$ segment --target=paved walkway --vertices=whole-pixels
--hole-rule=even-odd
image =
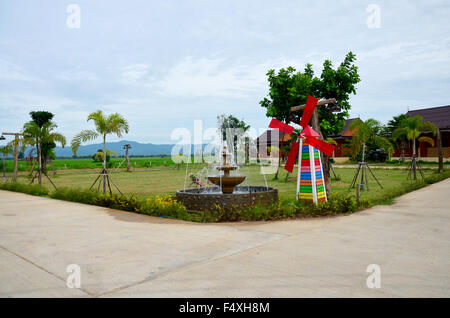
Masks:
[[[377,207],[348,216],[318,219],[269,222],[250,222],[230,224],[196,224],[123,212],[97,207],[8,192],[0,190],[0,297],[88,297],[92,296],[121,297],[125,296],[154,297],[342,297],[440,296],[450,297],[450,179],[401,197],[394,205]],[[68,264],[78,264],[81,269],[81,289],[66,288],[67,268]],[[368,264],[378,264],[381,269],[381,289],[369,289],[366,285]]]

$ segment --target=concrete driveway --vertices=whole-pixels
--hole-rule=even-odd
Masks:
[[[329,218],[267,222],[249,222],[230,224],[198,224],[147,216],[9,192],[0,191],[0,297],[256,297],[450,297],[450,179],[398,198],[396,205],[380,206],[353,215]],[[68,276],[67,267],[71,264],[79,265],[81,270],[81,289],[67,288],[66,281]],[[380,269],[381,287],[372,289],[367,287],[366,280],[370,274],[366,271],[369,264],[377,264]]]

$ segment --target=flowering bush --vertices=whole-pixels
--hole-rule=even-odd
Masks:
[[[157,216],[165,216],[179,218],[188,219],[187,213],[188,214],[186,207],[182,204],[178,202],[172,195],[165,195],[161,196],[157,195],[157,196],[147,199],[144,204],[143,203],[139,212],[146,214]]]

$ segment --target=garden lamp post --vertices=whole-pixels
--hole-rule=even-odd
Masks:
[[[5,160],[5,156],[3,156],[3,182],[7,181],[6,180],[6,171]],[[6,139],[3,134],[0,136],[0,140],[6,140]]]

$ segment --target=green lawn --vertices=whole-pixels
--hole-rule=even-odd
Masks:
[[[124,194],[135,194],[141,197],[148,197],[161,194],[174,194],[177,189],[183,189],[185,180],[186,170],[184,166],[177,170],[176,165],[172,164],[168,166],[160,165],[152,166],[153,168],[142,171],[127,172],[123,171],[115,172],[110,168],[112,178]],[[362,193],[362,197],[370,199],[375,204],[384,204],[391,203],[391,199],[385,199],[389,194],[405,185],[414,183],[410,180],[406,180],[407,170],[395,170],[372,169],[383,186],[382,190],[373,178],[369,176],[370,191]],[[55,184],[59,187],[70,187],[89,188],[95,179],[98,170],[86,170],[61,170],[55,178],[49,174]],[[279,195],[281,199],[294,199],[296,190],[296,176],[292,174],[287,183],[284,182],[286,173],[284,169],[280,169],[279,180],[274,180],[274,174],[266,175],[267,185],[279,188]],[[348,188],[355,172],[354,168],[335,169],[341,180],[332,180],[332,191],[336,192],[355,195],[355,189],[348,190]],[[248,177],[243,185],[265,185],[264,175],[260,174],[260,166],[245,166],[240,169],[240,173]],[[188,173],[201,171],[203,164],[189,165]],[[29,182],[28,178],[23,173],[19,178],[19,182]],[[43,176],[43,186],[53,188],[47,179]],[[436,172],[425,170],[425,175],[430,176]],[[156,158],[160,160],[165,158]]]
[[[57,159],[53,161],[54,166],[56,170],[88,169],[94,169],[103,167],[101,162],[96,162],[90,158],[81,158],[79,159]],[[147,168],[158,166],[172,166],[176,164],[168,157],[137,157],[135,158],[130,158],[130,164],[132,168],[136,167],[136,169]],[[109,165],[114,169],[118,167],[121,163],[121,168],[126,167],[126,163],[122,162],[125,158],[111,158]],[[30,171],[32,166],[30,162],[24,161],[19,161],[18,166],[18,171]],[[6,172],[13,172],[13,160],[6,160]],[[2,166],[2,162],[0,160],[0,166]],[[50,164],[47,169],[51,169]],[[1,172],[4,170],[0,168]]]

